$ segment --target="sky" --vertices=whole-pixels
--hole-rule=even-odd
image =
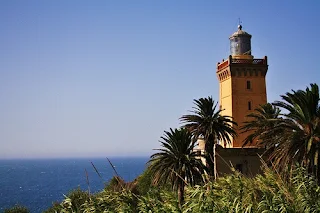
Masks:
[[[320,83],[319,42],[320,1],[280,1],[276,0],[264,1],[164,0],[115,0],[79,1],[73,0],[41,1],[5,0],[0,3],[0,158],[58,158],[81,157],[138,156],[150,156],[154,149],[160,147],[159,141],[165,130],[180,127],[179,118],[193,108],[193,100],[203,97],[212,96],[214,100],[219,100],[219,84],[215,73],[217,63],[229,56],[229,36],[237,30],[239,17],[245,31],[252,35],[252,54],[257,58],[268,56],[269,67],[266,79],[268,102],[280,100],[280,96],[292,90],[304,89],[311,83]]]

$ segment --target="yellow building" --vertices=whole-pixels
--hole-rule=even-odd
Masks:
[[[219,97],[220,107],[223,111],[220,114],[230,116],[239,125],[235,128],[238,136],[232,140],[232,144],[227,144],[222,141],[218,141],[219,145],[215,147],[215,154],[217,175],[221,176],[232,173],[233,167],[247,176],[254,176],[261,173],[261,158],[266,150],[262,147],[257,147],[255,143],[243,147],[244,140],[249,133],[241,133],[240,128],[247,119],[246,116],[260,105],[267,103],[266,86],[266,81],[265,79],[268,68],[267,57],[260,59],[256,59],[251,54],[251,35],[242,30],[242,26],[238,25],[238,30],[229,37],[231,54],[228,58],[217,64],[217,75],[219,82]],[[195,150],[204,154],[205,142],[203,138],[198,138],[198,146]],[[206,163],[203,157],[202,162]]]
[[[254,58],[251,54],[251,35],[242,30],[242,26],[240,24],[237,31],[229,37],[231,54],[228,58],[217,64],[217,71],[216,73],[219,81],[220,93],[219,95],[220,109],[224,109],[221,114],[233,117],[233,120],[239,124],[236,128],[238,135],[232,142],[232,144],[220,144],[224,147],[243,147],[243,141],[248,134],[241,133],[239,129],[243,124],[243,122],[247,121],[246,115],[251,112],[260,105],[267,103],[266,86],[266,81],[265,79],[268,68],[267,57],[260,59]],[[255,146],[254,142],[251,146]]]
[[[230,45],[231,55],[225,60],[217,64],[217,75],[219,82],[220,92],[219,96],[220,108],[223,109],[221,114],[231,116],[234,121],[238,123],[238,127],[235,127],[238,135],[229,145],[221,141],[215,150],[216,167],[218,176],[226,174],[232,173],[232,167],[238,170],[248,176],[253,176],[260,173],[261,162],[260,157],[265,152],[264,148],[256,146],[255,142],[249,146],[244,147],[243,142],[249,133],[243,134],[239,129],[247,119],[246,116],[262,104],[267,103],[266,88],[266,83],[265,79],[268,67],[267,58],[257,59],[251,55],[251,35],[242,30],[242,26],[240,24],[237,31],[230,36]],[[200,150],[204,150],[204,141],[199,139],[199,146]]]

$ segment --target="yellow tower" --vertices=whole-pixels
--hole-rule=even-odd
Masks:
[[[229,37],[231,54],[228,59],[217,64],[217,75],[219,82],[220,92],[219,94],[220,108],[223,109],[222,115],[227,115],[233,117],[233,120],[238,123],[238,127],[235,128],[239,136],[234,139],[230,145],[220,144],[226,147],[243,147],[243,141],[248,134],[241,134],[239,129],[247,119],[246,120],[246,115],[252,112],[255,108],[259,107],[259,105],[267,103],[266,88],[266,83],[265,79],[268,67],[266,55],[263,59],[256,59],[251,54],[251,35],[242,30],[242,26],[240,24],[237,31]],[[254,146],[255,144],[250,145]]]

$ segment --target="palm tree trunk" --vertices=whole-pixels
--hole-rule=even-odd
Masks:
[[[210,136],[206,142],[205,150],[206,154],[206,163],[209,170],[209,171],[210,178],[214,178],[212,179],[216,180],[216,172],[217,174],[216,167],[216,145],[214,140],[212,136]]]
[[[206,165],[208,169],[209,179],[210,177],[210,179],[214,177],[214,161],[213,146],[208,146],[205,154],[206,158]],[[211,152],[209,151],[212,150]]]
[[[320,171],[319,166],[318,164],[316,170],[316,175],[318,187],[320,184]]]
[[[217,171],[216,156],[216,143],[214,143],[213,150],[213,156],[214,170],[214,180],[218,179],[217,178]]]
[[[317,179],[317,184],[320,185],[320,170],[319,168],[320,166],[319,162],[320,164],[319,160],[320,161],[319,157],[318,157],[320,149],[319,144],[320,143],[317,143],[316,148],[315,158],[315,162],[314,163],[316,164],[315,168],[316,170],[315,175]]]
[[[181,181],[178,188],[178,197],[179,207],[181,208],[183,204],[184,200],[184,185],[185,185],[183,181]]]

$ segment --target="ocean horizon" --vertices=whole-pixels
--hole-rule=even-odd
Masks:
[[[116,174],[106,158],[89,158],[54,158],[0,159],[0,212],[17,204],[25,206],[32,212],[42,212],[47,209],[55,202],[61,202],[66,194],[72,190],[79,188],[83,190],[89,190],[93,193],[97,192],[103,189],[105,184]],[[149,157],[145,156],[137,157],[124,157],[109,157],[110,160],[118,174],[126,181],[131,181],[138,177],[145,169]],[[92,164],[96,167],[101,177],[97,174]],[[87,184],[86,172],[88,175],[89,184]]]

